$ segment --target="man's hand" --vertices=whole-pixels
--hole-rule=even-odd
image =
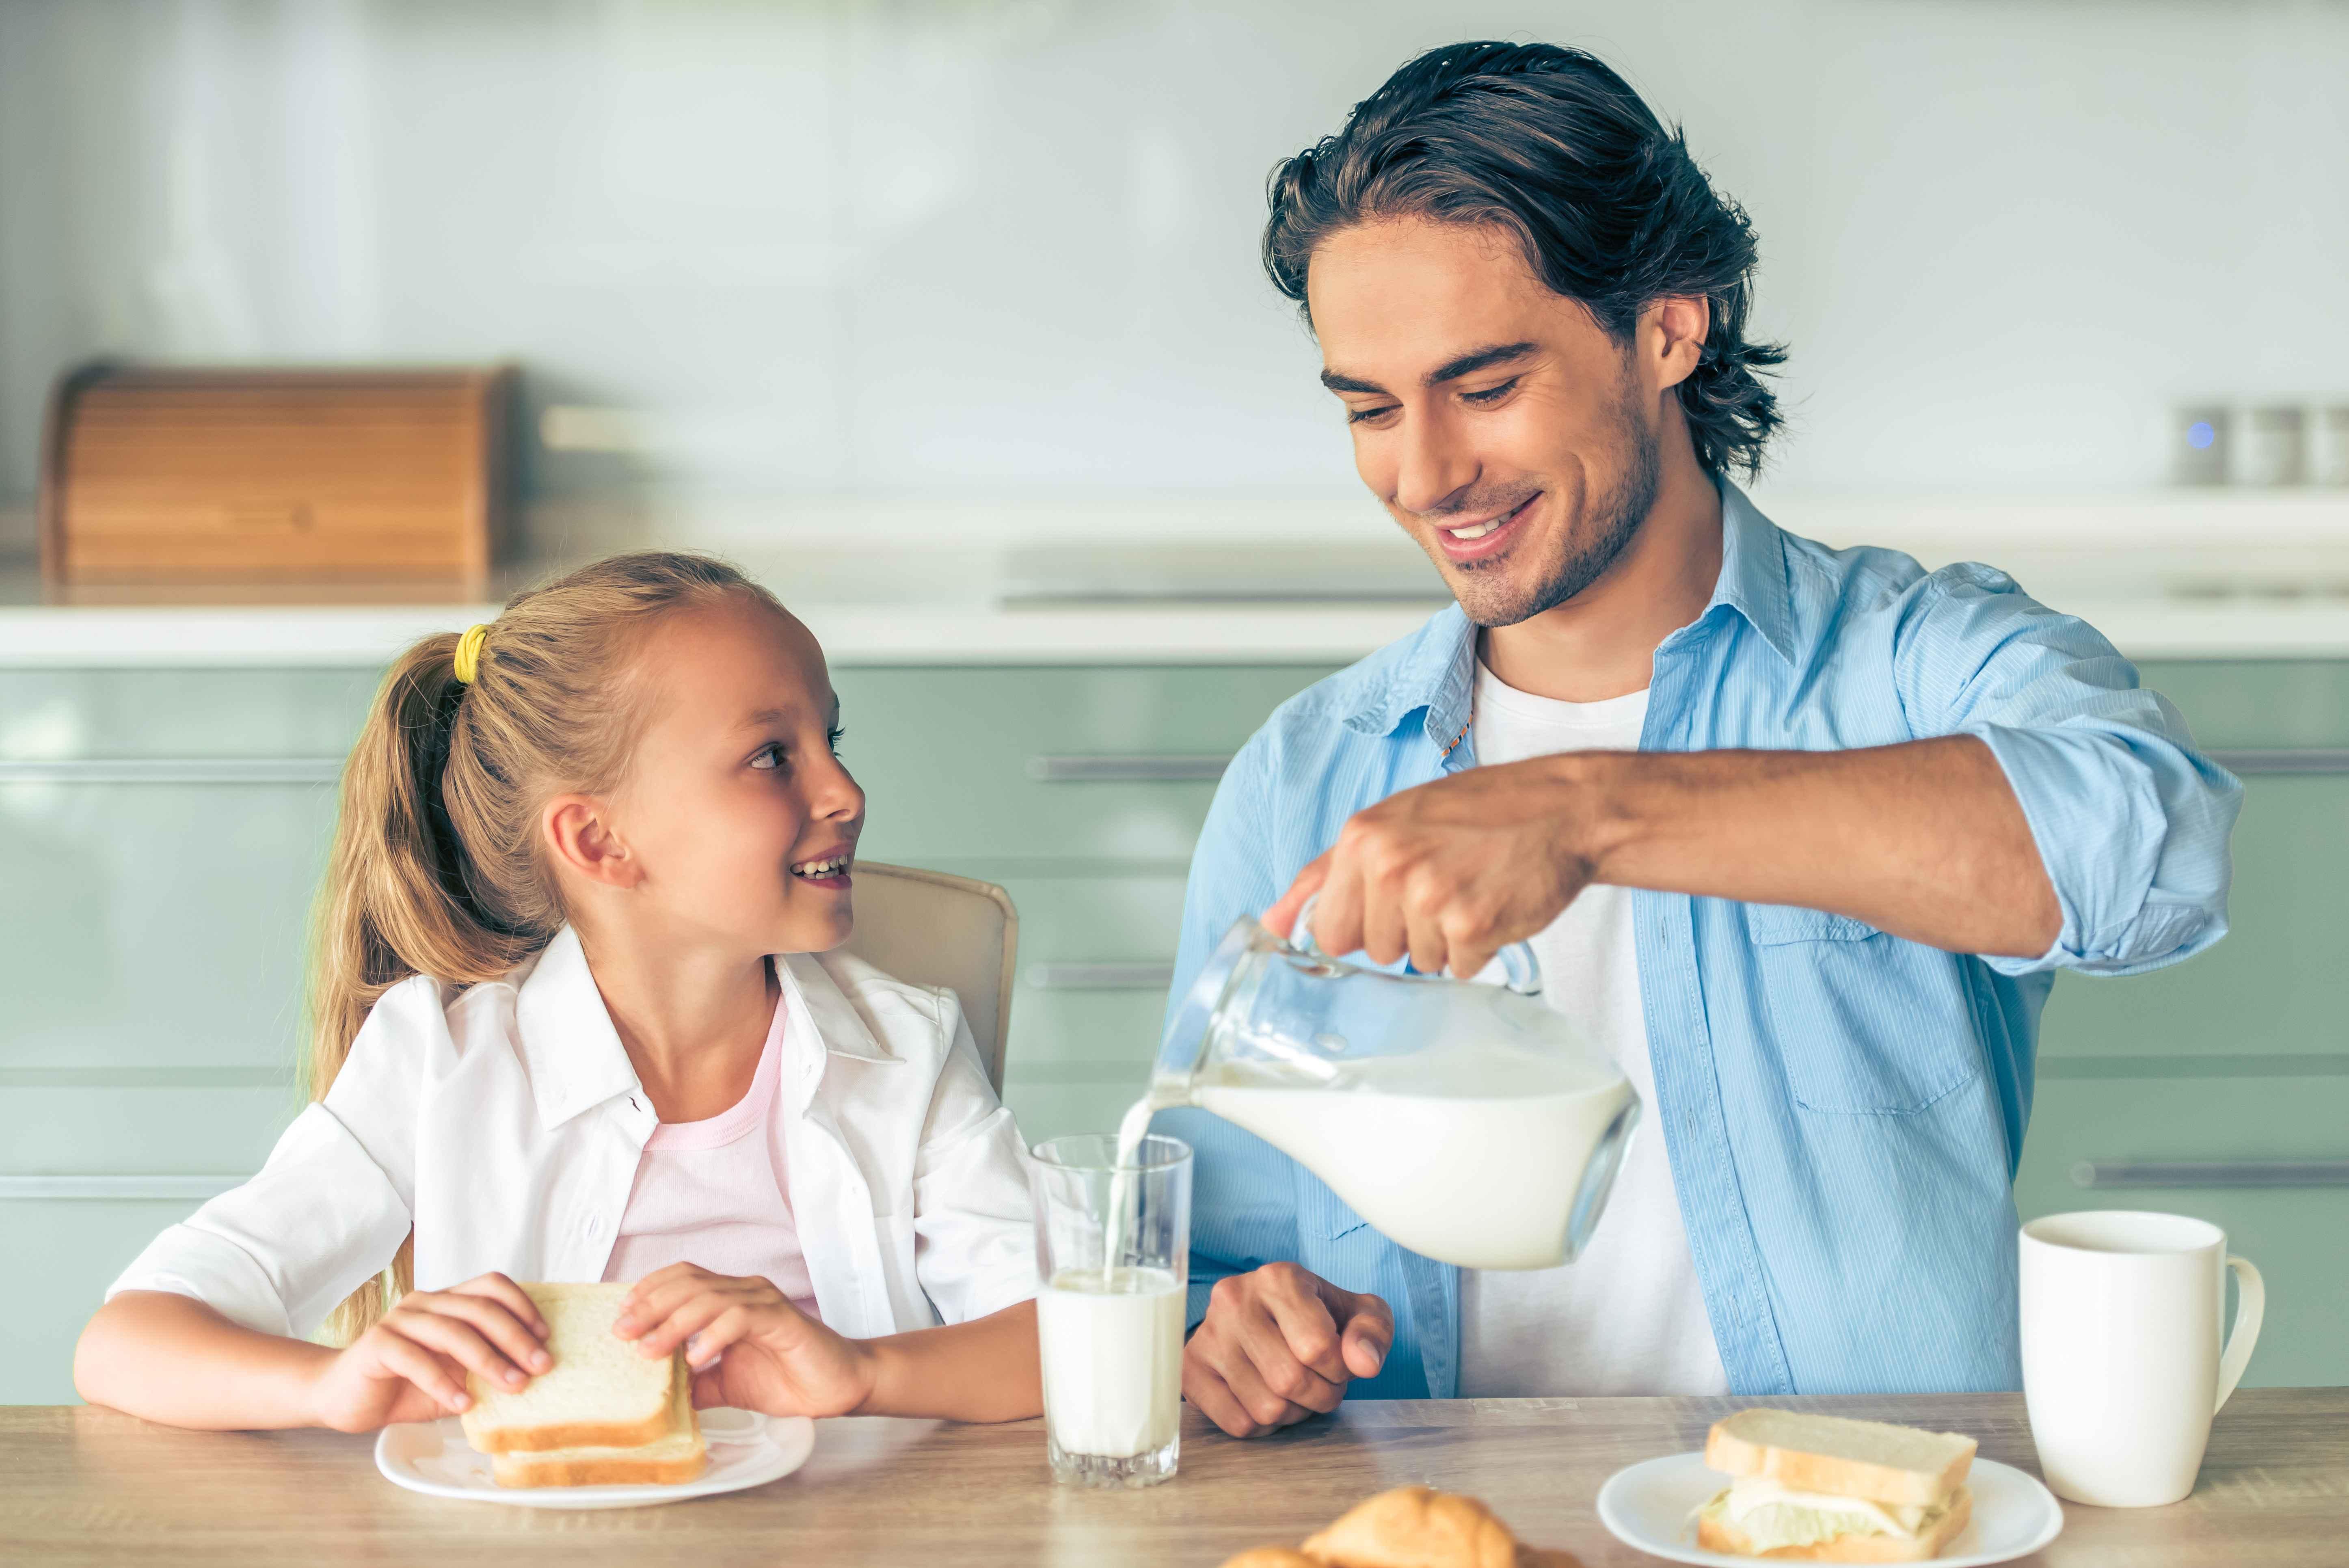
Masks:
[[[1332,955],[1362,951],[1377,964],[1390,964],[1406,955],[1422,973],[1474,976],[1505,946],[1544,930],[1594,878],[1601,816],[1599,793],[1580,784],[1575,758],[1545,758],[1470,769],[1393,795],[1356,813],[1344,826],[1334,847],[1305,868],[1263,921],[1276,934],[1288,934],[1306,898],[1319,892],[1312,921],[1314,939]]]
[[[1247,1438],[1336,1408],[1350,1378],[1376,1375],[1392,1341],[1392,1317],[1386,1302],[1373,1295],[1347,1292],[1285,1261],[1217,1281],[1212,1291],[1207,1314],[1185,1347],[1182,1389],[1186,1399],[1231,1436]]]

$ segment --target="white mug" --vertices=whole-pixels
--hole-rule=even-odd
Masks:
[[[2235,1389],[2256,1341],[2265,1305],[2262,1278],[2247,1260],[2228,1254],[2224,1231],[2199,1219],[2161,1213],[2116,1211],[2065,1213],[2040,1218],[2022,1227],[2020,1268],[2021,1352],[2028,1414],[2044,1479],[2057,1495],[2075,1501],[2111,1507],[2155,1506],[2176,1501],[2192,1491],[2215,1414]],[[2226,1274],[2230,1267],[2238,1275],[2240,1298],[2233,1333],[2220,1352]]]

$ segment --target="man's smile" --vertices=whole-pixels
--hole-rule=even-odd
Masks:
[[[1454,563],[1465,564],[1493,557],[1505,551],[1522,529],[1544,492],[1537,491],[1506,511],[1463,522],[1437,523],[1433,534],[1445,558]]]

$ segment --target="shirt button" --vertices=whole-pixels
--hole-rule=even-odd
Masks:
[[[594,1239],[600,1237],[604,1230],[603,1222],[598,1219],[591,1218],[583,1222],[583,1230],[587,1238]]]

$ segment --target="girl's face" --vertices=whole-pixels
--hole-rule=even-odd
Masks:
[[[738,949],[741,955],[829,951],[845,940],[852,930],[851,864],[864,815],[864,795],[836,756],[840,712],[820,647],[802,624],[750,595],[738,593],[667,617],[647,637],[634,700],[646,705],[643,727],[624,782],[608,801],[613,835],[625,848],[630,903],[674,937],[697,945]]]

